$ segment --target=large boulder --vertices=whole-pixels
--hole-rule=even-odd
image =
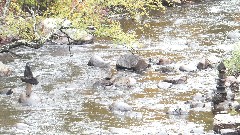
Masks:
[[[12,70],[0,61],[0,77],[7,76],[9,76],[12,72]]]
[[[75,28],[72,27],[72,24],[70,20],[58,18],[47,18],[43,20],[40,26],[40,28],[44,36],[53,35],[51,39],[52,44],[53,43],[60,44],[77,44],[75,45],[88,44],[93,43],[93,36],[86,31]]]
[[[131,54],[126,54],[121,56],[119,56],[121,57],[117,60],[116,65],[117,70],[125,69],[132,70],[137,72],[141,72],[146,70],[150,65],[142,58],[139,56]]]

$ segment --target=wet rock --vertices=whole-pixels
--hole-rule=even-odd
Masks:
[[[220,131],[221,135],[239,135],[238,132],[233,129],[221,129]]]
[[[186,84],[187,82],[187,77],[186,76],[183,76],[179,77],[169,77],[164,79],[163,82],[166,82],[174,84]]]
[[[201,61],[197,64],[197,69],[201,70],[209,68],[213,68],[213,66],[211,62],[207,59],[205,59]]]
[[[234,130],[235,131],[237,130],[235,130],[240,123],[240,117],[236,115],[232,116],[229,114],[216,114],[214,117],[213,128],[214,132],[222,134],[222,132],[228,133],[221,129],[232,129],[231,132]],[[226,130],[229,131],[231,130]]]
[[[29,127],[29,125],[24,123],[17,123],[13,126],[20,130],[27,130]]]
[[[18,99],[19,103],[23,103],[21,104],[31,106],[33,105],[36,105],[41,102],[41,100],[36,94],[32,92],[30,96],[27,96],[26,92],[23,92],[20,96],[19,101]]]
[[[172,83],[164,82],[160,81],[158,84],[158,88],[163,89],[167,89],[171,87],[172,85]]]
[[[131,77],[116,77],[116,79],[115,77],[113,81],[115,86],[118,87],[131,87],[135,85],[137,81],[135,81],[137,80]]]
[[[0,90],[0,94],[6,95],[10,95],[14,93],[15,91],[15,90],[11,88],[8,88]]]
[[[173,7],[171,6],[181,5],[182,3],[182,1],[180,0],[162,0],[162,5],[164,6]]]
[[[235,40],[239,40],[240,38],[240,31],[239,30],[235,30],[233,31],[229,31],[227,34],[227,38],[235,41]]]
[[[110,67],[110,62],[108,62],[104,60],[99,56],[97,55],[93,55],[90,59],[87,65],[89,66],[93,66],[97,67],[104,68]]]
[[[179,68],[180,71],[187,72],[193,72],[197,70],[195,69],[197,69],[195,65],[191,64],[187,64],[189,65],[181,65]]]
[[[238,81],[236,77],[234,76],[228,76],[226,77],[225,86],[229,87],[231,84],[235,82],[238,83]]]
[[[212,112],[215,113],[225,113],[230,110],[231,110],[231,106],[230,102],[225,100],[226,101],[221,102],[217,104],[214,104],[214,106]]]
[[[234,101],[235,97],[235,94],[231,91],[233,90],[228,90],[227,93],[227,97],[226,95],[227,100],[232,101]]]
[[[240,105],[239,104],[234,107],[235,111],[240,112]]]
[[[106,89],[111,88],[111,87],[113,84],[113,80],[112,80],[109,78],[106,78],[102,79],[98,81],[97,81],[93,84],[93,88],[96,89]]]
[[[116,111],[125,112],[133,110],[132,109],[132,107],[126,103],[122,102],[116,102],[112,103],[109,107],[109,109],[112,111]]]
[[[154,70],[157,71],[158,71],[162,73],[172,73],[176,72],[175,68],[171,66],[162,66],[159,68]]]
[[[29,62],[28,64],[27,62],[25,66],[24,77],[21,77],[22,82],[25,82],[30,84],[37,85],[39,83],[37,79],[34,77],[33,78],[33,74],[31,70]]]
[[[11,75],[12,71],[11,69],[0,61],[0,77],[7,76]]]
[[[143,59],[136,55],[130,54],[126,54],[121,56],[119,56],[121,57],[117,60],[116,65],[117,70],[125,69],[132,70],[137,72],[141,72],[146,70],[149,66],[147,62]]]
[[[239,90],[239,82],[236,77],[232,76],[228,76],[226,77],[225,86],[226,86],[230,88],[232,92],[238,92]]]
[[[160,58],[157,64],[158,65],[167,65],[172,63],[172,60],[171,60],[167,58]]]

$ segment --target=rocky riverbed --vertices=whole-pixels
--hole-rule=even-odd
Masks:
[[[230,56],[230,52],[239,41],[240,22],[239,24],[240,3],[238,0],[222,0],[218,1],[210,1],[177,7],[168,9],[166,13],[155,12],[153,17],[142,21],[137,24],[129,20],[122,19],[122,25],[125,30],[136,30],[142,44],[142,48],[135,47],[137,58],[132,58],[128,48],[114,45],[109,41],[96,40],[94,43],[81,46],[71,44],[71,55],[68,45],[46,45],[36,50],[26,47],[16,48],[12,50],[21,57],[5,53],[0,55],[0,59],[4,65],[0,69],[5,69],[1,72],[0,85],[1,92],[0,99],[0,133],[5,134],[116,134],[214,134],[215,125],[222,117],[217,116],[215,120],[211,102],[207,99],[211,98],[211,94],[216,88],[218,75],[217,66],[219,62]],[[24,73],[24,68],[27,62],[30,63],[33,74],[38,80],[39,84],[33,86],[34,93],[41,98],[41,103],[32,106],[28,106],[18,103],[18,98],[25,89],[25,84],[20,79]],[[143,25],[148,22],[151,26],[144,29],[144,34],[134,26]],[[234,103],[238,104],[239,96],[237,92]],[[132,64],[122,64],[122,58],[128,58],[124,60]],[[5,94],[10,90],[14,92],[10,94]],[[123,66],[127,66],[123,71]],[[228,92],[231,89],[227,87]]]

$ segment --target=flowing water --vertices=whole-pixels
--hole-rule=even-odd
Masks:
[[[156,65],[154,65],[143,74],[127,72],[123,73],[136,79],[138,84],[130,88],[116,89],[94,89],[92,86],[94,82],[106,76],[106,69],[87,66],[88,61],[93,54],[96,54],[111,62],[112,69],[119,56],[128,52],[125,47],[117,46],[97,40],[95,44],[83,46],[72,46],[71,50],[73,55],[71,58],[66,45],[47,45],[37,50],[26,48],[19,48],[14,51],[23,56],[20,60],[19,58],[4,57],[3,62],[11,67],[14,71],[10,77],[4,77],[0,78],[0,88],[15,88],[15,93],[10,96],[0,95],[0,133],[5,134],[114,134],[176,134],[180,133],[184,134],[210,132],[212,131],[213,115],[211,110],[190,110],[188,115],[182,115],[178,116],[166,114],[166,111],[173,106],[181,104],[188,100],[190,100],[195,93],[205,93],[215,89],[217,73],[216,69],[209,69],[192,73],[178,72],[174,74],[163,74],[155,71]],[[237,38],[227,39],[227,33],[231,31],[240,29],[240,0],[219,0],[213,1],[207,0],[206,2],[181,6],[183,7],[168,8],[166,13],[158,12],[153,12],[152,18],[143,20],[137,24],[129,20],[122,20],[122,26],[127,31],[136,31],[143,46],[138,52],[145,58],[169,57],[175,61],[176,65],[192,63],[196,63],[203,58],[210,58],[222,60],[227,57],[238,39]],[[23,76],[24,68],[26,62],[31,62],[33,74],[38,78],[40,83],[33,87],[33,91],[42,98],[42,103],[34,106],[23,106],[17,102],[20,94],[25,88],[25,84],[21,82],[20,77]],[[167,76],[174,76],[177,75],[188,75],[188,83],[183,85],[178,85],[168,89],[158,88],[158,83]],[[129,114],[116,114],[109,110],[109,105],[115,101],[123,101],[133,107],[133,111]],[[146,23],[150,23],[150,27],[144,28],[144,32],[140,31],[136,26],[142,26]],[[15,128],[17,123],[25,123],[22,127]],[[116,73],[118,71],[114,70],[112,72]]]

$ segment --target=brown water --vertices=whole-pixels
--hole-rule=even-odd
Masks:
[[[14,69],[13,75],[6,78],[0,78],[0,88],[16,88],[16,93],[10,96],[0,95],[0,134],[7,134],[102,134],[179,134],[177,133],[190,134],[191,129],[198,129],[198,133],[211,132],[213,119],[212,111],[206,110],[190,110],[189,114],[181,116],[167,115],[166,112],[169,107],[179,104],[191,99],[196,92],[205,93],[215,88],[216,84],[215,80],[217,74],[215,69],[210,69],[189,74],[180,72],[168,75],[155,71],[156,64],[142,75],[129,72],[124,73],[137,79],[137,85],[131,88],[100,90],[92,88],[92,84],[97,80],[104,77],[106,70],[87,66],[88,61],[93,54],[97,54],[105,59],[110,61],[113,68],[118,56],[127,52],[125,47],[105,43],[98,40],[95,44],[84,46],[72,46],[73,57],[69,57],[68,46],[59,46],[47,45],[37,50],[33,50],[28,48],[21,48],[14,50],[19,54],[25,56],[21,59],[8,57],[2,61]],[[219,59],[225,58],[233,48],[234,44],[238,41],[226,39],[226,36],[229,31],[240,29],[240,1],[236,0],[218,0],[172,8],[167,9],[166,13],[154,12],[152,18],[144,20],[136,25],[143,25],[148,22],[151,25],[142,32],[136,28],[135,24],[129,20],[123,20],[122,25],[125,30],[135,30],[144,46],[139,51],[144,58],[168,57],[174,60],[177,65],[188,63],[195,63],[205,57],[215,57]],[[34,87],[34,92],[42,98],[42,104],[35,106],[23,106],[17,102],[19,96],[26,86],[19,79],[23,75],[24,67],[26,62],[31,62],[33,73],[38,79],[40,83]],[[173,76],[176,75],[188,75],[188,83],[185,85],[179,85],[166,89],[161,89],[157,86],[160,81],[167,76]],[[129,115],[116,114],[110,111],[108,107],[113,101],[124,101],[133,107],[133,112]],[[16,123],[26,123],[28,127],[21,129],[14,128]]]

